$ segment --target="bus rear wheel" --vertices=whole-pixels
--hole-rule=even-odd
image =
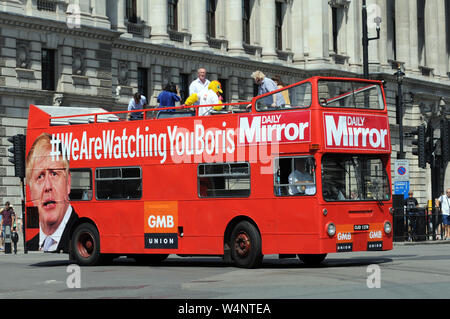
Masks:
[[[263,258],[261,237],[258,230],[254,225],[247,221],[240,221],[234,228],[231,234],[230,242],[231,252],[231,256],[236,266],[243,268],[257,268],[261,263]]]
[[[299,254],[298,256],[300,260],[304,263],[309,266],[317,266],[321,263],[322,263],[325,258],[326,258],[327,254]]]
[[[71,256],[79,265],[86,266],[90,266],[99,264],[101,260],[100,247],[100,243],[99,234],[95,226],[89,223],[83,223],[76,228],[73,234],[71,244]]]

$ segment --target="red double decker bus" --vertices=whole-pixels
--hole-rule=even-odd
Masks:
[[[102,109],[40,106],[30,105],[27,138],[26,236],[28,249],[68,253],[80,265],[93,265],[108,257],[125,255],[153,263],[164,260],[169,254],[192,255],[218,255],[240,267],[252,268],[260,265],[264,255],[278,254],[282,257],[299,257],[304,263],[321,263],[328,253],[359,251],[392,250],[392,213],[390,163],[391,150],[389,124],[382,82],[342,78],[314,77],[254,98],[248,103],[227,104],[220,112],[212,110],[208,116],[198,116],[198,109],[182,107],[142,110],[145,119],[133,121],[125,120],[127,112],[108,112]]]

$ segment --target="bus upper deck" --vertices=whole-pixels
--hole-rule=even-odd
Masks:
[[[216,154],[219,148],[232,144],[231,140],[237,138],[237,146],[246,144],[250,145],[270,143],[277,143],[281,148],[290,149],[289,145],[296,144],[296,148],[300,147],[342,151],[363,150],[370,152],[390,152],[390,140],[384,94],[381,82],[356,79],[314,77],[253,98],[251,102],[227,103],[219,106],[222,110],[216,111],[212,108],[208,116],[198,116],[199,106],[157,107],[133,111],[143,113],[143,123],[129,123],[123,126],[130,111],[108,112],[102,109],[67,107],[58,108],[41,106],[37,109],[32,106],[28,126],[29,130],[54,126],[61,126],[61,132],[69,130],[63,126],[79,124],[80,128],[69,129],[74,133],[85,129],[85,124],[97,124],[102,128],[123,128],[130,131],[136,127],[145,125],[145,131],[166,131],[165,135],[171,135],[175,140],[179,135],[181,130],[186,129],[195,134],[196,124],[204,124],[198,128],[198,133],[216,136]],[[275,94],[283,97],[283,103],[273,104]],[[217,143],[221,135],[225,143]],[[172,127],[172,131],[164,129]],[[187,138],[183,143],[187,146]]]
[[[249,102],[226,103],[219,105],[223,110],[214,110],[208,114],[215,115],[238,113],[255,113],[279,111],[291,111],[303,109],[336,108],[349,110],[353,109],[362,110],[369,113],[373,110],[377,113],[386,112],[384,92],[380,81],[358,79],[323,77],[315,77],[296,83],[292,84],[271,92],[255,97]],[[52,110],[52,121],[48,125],[59,125],[116,122],[126,120],[126,115],[131,111],[124,111],[108,112],[100,108],[86,108],[64,107],[56,111]],[[144,119],[158,119],[167,118],[190,117],[198,115],[198,106],[188,106],[183,105],[175,107],[154,107],[130,112],[144,112]],[[280,95],[284,96],[283,102],[273,105],[271,97],[274,95]],[[82,111],[87,113],[80,115]]]

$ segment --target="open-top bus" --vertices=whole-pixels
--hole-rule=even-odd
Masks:
[[[153,263],[162,261],[170,254],[223,256],[226,261],[245,268],[259,267],[264,255],[277,254],[281,257],[299,257],[304,263],[315,264],[322,262],[328,253],[359,251],[392,250],[392,213],[390,165],[391,146],[389,124],[382,82],[347,78],[314,77],[254,98],[251,102],[225,104],[221,111],[212,110],[208,116],[198,116],[198,107],[155,108],[142,110],[144,120],[126,121],[126,112],[108,112],[102,109],[30,105],[27,133],[27,148],[26,237],[28,250],[44,250],[68,253],[79,265],[93,265],[108,257],[125,255]],[[45,216],[60,204],[64,207],[62,223],[52,243],[54,248],[44,247],[48,233],[43,229],[50,218]],[[47,152],[36,151],[35,140],[47,135]],[[290,101],[275,106],[273,95],[288,92]],[[64,184],[63,195],[58,197],[58,185]]]

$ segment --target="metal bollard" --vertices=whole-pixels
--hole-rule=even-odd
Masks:
[[[11,236],[11,228],[10,226],[6,226],[5,229],[5,254],[11,254],[11,245],[12,241]]]

